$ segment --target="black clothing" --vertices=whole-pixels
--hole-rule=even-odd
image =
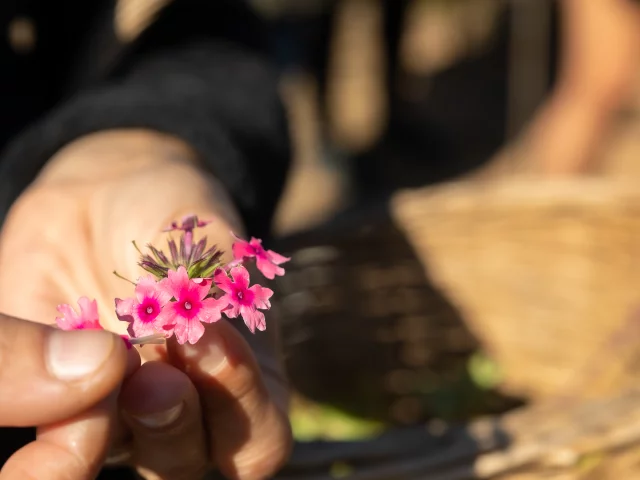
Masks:
[[[0,46],[0,60],[5,66],[0,94],[4,108],[0,118],[0,147],[4,148],[0,158],[0,219],[51,156],[64,145],[84,135],[105,129],[125,127],[145,127],[180,137],[198,151],[210,169],[230,191],[250,231],[265,236],[289,163],[289,142],[283,109],[277,94],[277,74],[268,62],[266,30],[247,5],[238,0],[175,0],[160,13],[156,21],[133,43],[128,45],[119,41],[114,30],[114,3],[106,0],[68,1],[25,0],[2,3],[0,12],[7,25],[16,17],[29,17],[36,26],[38,37],[34,52],[18,55],[7,44]]]

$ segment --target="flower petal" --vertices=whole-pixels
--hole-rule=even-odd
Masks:
[[[169,269],[167,278],[161,282],[160,288],[161,288],[173,297],[178,298],[182,295],[184,291],[188,291],[190,281],[185,266],[180,266],[177,271]]]
[[[164,232],[168,232],[176,230],[181,230],[185,231],[205,226],[212,221],[199,220],[196,215],[185,215],[181,220],[181,224],[175,221],[172,222],[169,226],[162,230]]]
[[[138,319],[134,319],[134,321],[128,326],[128,331],[131,337],[136,338],[144,337],[158,333],[154,327],[154,323],[147,323],[143,322]]]
[[[246,326],[247,326],[251,333],[255,333],[256,328],[257,329],[263,332],[266,328],[266,323],[264,314],[254,308],[246,307],[241,307],[241,313]]]
[[[290,261],[291,259],[290,257],[286,257],[277,253],[272,250],[266,250],[266,255],[271,262],[277,265]]]
[[[201,228],[213,222],[211,221],[213,220],[201,220],[196,217],[196,226],[199,228]]]
[[[202,305],[201,310],[198,314],[198,318],[201,322],[208,323],[212,323],[216,322],[221,319],[221,315],[222,309],[228,306],[228,301],[223,297],[219,299],[209,298],[202,301]]]
[[[285,272],[284,268],[280,267],[273,263],[265,256],[257,256],[256,259],[256,265],[258,269],[262,274],[266,278],[270,280],[274,279],[276,275],[283,276]]]
[[[164,289],[160,287],[159,282],[158,282],[155,293],[154,295],[160,306],[163,307],[168,304],[172,297],[170,293]]]
[[[136,297],[139,303],[142,303],[145,298],[153,297],[157,297],[157,291],[163,291],[158,288],[158,283],[154,277],[150,275],[139,278],[135,290]]]
[[[190,344],[194,344],[204,335],[205,331],[204,325],[201,322],[194,318],[189,323],[188,341]]]
[[[262,240],[252,236],[249,242],[249,245],[253,247],[256,251],[261,252],[265,250],[262,246]]]
[[[201,300],[205,298],[209,293],[211,289],[211,281],[207,279],[197,279],[197,281],[191,280],[190,290],[196,290],[199,299]]]
[[[214,282],[218,288],[220,288],[223,292],[227,293],[231,293],[233,287],[231,280],[227,274],[223,269],[218,269],[214,275]]]
[[[89,298],[83,296],[77,302],[79,306],[80,310],[80,318],[85,324],[92,323],[99,323],[99,318],[97,304],[96,300],[89,300]]]
[[[182,345],[186,343],[194,344],[203,336],[205,329],[201,322],[194,318],[193,320],[177,323],[174,329],[174,334],[178,343]]]
[[[173,333],[175,337],[178,344],[182,345],[186,343],[188,339],[188,328],[186,324],[181,322],[182,323],[178,323],[174,326]]]
[[[237,318],[240,314],[240,306],[239,304],[230,302],[227,308],[223,309],[223,313],[229,318]],[[221,298],[226,298],[229,296],[225,296]]]
[[[250,281],[250,277],[249,273],[246,268],[242,266],[238,266],[231,269],[230,274],[233,279],[235,289],[241,289],[243,290],[248,288]]]
[[[64,315],[56,318],[56,323],[58,327],[64,330],[89,329],[102,329],[99,320],[97,308],[97,303],[95,300],[91,301],[86,297],[82,297],[77,301],[80,311],[80,315],[69,305],[65,304],[57,306],[57,310]]]
[[[62,304],[57,306],[57,310],[62,314],[62,317],[56,317],[56,322],[58,327],[63,330],[73,330],[79,327],[81,323],[79,317],[71,306],[67,304]]]
[[[115,299],[116,315],[120,321],[133,322],[134,318],[133,314],[135,305],[136,303],[135,299],[131,298],[121,299],[117,298]]]
[[[236,239],[232,246],[233,256],[235,260],[241,260],[246,257],[255,257],[255,251],[248,242],[236,236],[232,233],[232,234]]]
[[[175,310],[168,306],[162,309],[162,310],[154,320],[153,325],[155,329],[154,333],[158,333],[163,335],[168,338],[172,335],[176,320]]]
[[[160,320],[156,319],[156,323],[159,328],[159,333],[168,334],[166,335],[171,336],[174,328],[182,319],[176,310],[173,303],[170,303],[163,309],[159,316]]]
[[[269,300],[274,292],[270,289],[262,286],[258,284],[254,284],[250,289],[255,295],[254,302],[254,306],[259,309],[270,309],[271,305]]]

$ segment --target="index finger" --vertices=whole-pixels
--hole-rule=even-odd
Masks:
[[[0,384],[2,391],[0,398],[0,426],[34,426],[54,423],[76,415],[97,403],[118,387],[124,376],[127,364],[126,346],[118,336],[104,331],[62,331],[40,324],[0,315]]]
[[[196,345],[177,345],[169,343],[171,360],[186,372],[199,390],[205,420],[212,443],[211,454],[215,464],[225,475],[243,480],[250,480],[266,478],[275,473],[289,455],[292,442],[291,431],[282,403],[276,400],[265,384],[261,369],[248,343],[229,322],[221,321],[208,326],[204,335]]]

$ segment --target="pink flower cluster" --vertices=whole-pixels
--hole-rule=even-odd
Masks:
[[[258,284],[250,285],[250,274],[243,264],[248,259],[255,259],[258,270],[269,280],[285,274],[281,265],[290,259],[263,247],[261,240],[254,238],[246,241],[234,235],[235,241],[232,247],[234,260],[226,265],[221,261],[222,253],[215,247],[206,249],[206,237],[194,245],[193,230],[209,223],[190,216],[183,219],[181,224],[174,222],[166,231],[182,231],[179,244],[172,239],[168,241],[169,255],[149,244],[149,254],[141,253],[139,265],[150,274],[140,277],[135,284],[134,294],[131,298],[115,299],[115,312],[120,321],[128,322],[128,336],[123,337],[128,346],[132,344],[160,343],[174,335],[179,344],[189,343],[194,344],[204,335],[206,324],[219,321],[223,315],[231,319],[241,317],[249,330],[254,333],[256,329],[262,331],[266,329],[265,311],[271,309],[270,299],[274,291]],[[58,310],[63,316],[55,319],[58,327],[65,330],[82,329],[101,329],[96,301],[83,297],[78,302],[79,314],[70,305],[59,305]]]
[[[78,300],[79,314],[69,305],[65,304],[57,306],[57,309],[63,316],[56,318],[56,323],[59,328],[63,330],[102,330],[103,328],[99,321],[97,302],[88,298],[83,296]],[[129,336],[121,335],[128,349],[132,347],[132,343]]]

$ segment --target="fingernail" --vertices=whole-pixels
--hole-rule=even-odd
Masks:
[[[143,425],[150,428],[160,428],[168,425],[174,422],[181,414],[184,408],[184,404],[183,402],[167,410],[148,415],[140,416],[133,416],[137,421]]]
[[[81,379],[94,373],[105,363],[114,350],[114,337],[101,331],[75,331],[71,332],[56,330],[52,330],[47,340],[46,360],[49,371],[54,376],[63,381],[72,381]]]
[[[215,374],[226,363],[226,351],[223,339],[220,335],[214,334],[208,334],[199,341],[197,345],[192,345],[186,344],[183,348],[183,355],[186,362],[186,369],[189,371],[196,369],[200,371],[197,373]]]

